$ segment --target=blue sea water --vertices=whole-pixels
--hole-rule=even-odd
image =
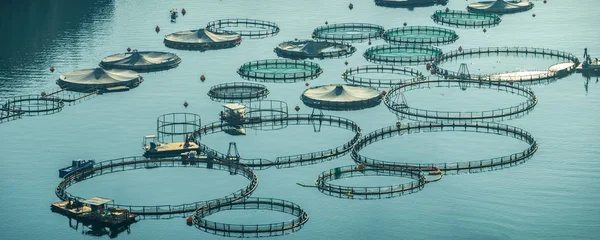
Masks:
[[[65,107],[62,112],[52,115],[26,118],[0,124],[0,239],[85,239],[90,237],[70,228],[66,217],[50,212],[49,205],[57,200],[53,190],[59,182],[56,171],[76,158],[110,159],[141,154],[141,136],[155,133],[156,116],[172,112],[193,112],[201,115],[204,124],[216,120],[221,107],[205,94],[215,84],[242,81],[235,71],[244,62],[277,57],[272,50],[278,43],[296,38],[309,38],[313,29],[325,23],[361,22],[379,24],[387,28],[436,24],[429,18],[433,11],[446,8],[463,10],[470,1],[451,0],[447,6],[420,7],[411,10],[378,7],[371,1],[354,1],[354,10],[348,10],[349,1],[274,1],[191,1],[125,0],[74,1],[8,0],[0,2],[0,29],[3,34],[0,50],[0,101],[10,97],[56,88],[55,81],[61,73],[96,66],[103,57],[123,51],[127,48],[176,52],[182,59],[181,66],[168,71],[143,74],[144,83],[130,92],[102,95],[77,105]],[[441,181],[427,185],[422,191],[397,198],[368,201],[340,199],[325,195],[312,188],[301,188],[296,183],[312,183],[322,171],[354,163],[349,156],[310,166],[257,171],[259,186],[252,196],[286,199],[298,204],[309,213],[310,219],[303,229],[279,239],[596,239],[600,237],[600,160],[600,122],[600,85],[597,78],[587,79],[580,74],[574,74],[555,82],[532,87],[539,99],[535,110],[522,118],[502,122],[528,130],[540,144],[538,152],[527,163],[499,171],[447,176]],[[598,21],[600,2],[596,0],[566,1],[550,0],[547,4],[535,0],[536,7],[527,12],[502,16],[502,24],[483,33],[482,29],[455,29],[461,38],[456,43],[440,47],[447,52],[461,47],[527,46],[556,49],[582,56],[585,46],[593,56],[600,56]],[[104,196],[126,204],[176,204],[210,199],[235,191],[246,183],[244,177],[198,169],[158,169],[110,174],[74,185],[69,191],[82,197]],[[481,159],[521,151],[526,145],[509,137],[444,132],[409,135],[384,140],[366,148],[363,153],[373,157],[407,159],[422,163]],[[316,134],[310,126],[291,126],[272,132],[250,130],[247,136],[210,135],[203,140],[210,146],[225,152],[228,142],[235,141],[244,157],[270,158],[325,149],[342,144],[353,136],[349,131],[326,126]],[[223,18],[254,18],[277,22],[282,29],[279,35],[263,39],[245,39],[237,48],[200,52],[167,49],[162,42],[163,37],[170,32],[200,28],[210,21]],[[445,110],[486,110],[517,104],[525,99],[500,92],[432,88],[407,93],[408,101],[418,107]],[[119,234],[120,239],[225,239],[185,225],[184,217],[162,220],[143,220],[132,225],[130,233]],[[484,73],[543,68],[558,60],[505,57],[466,60],[473,73]],[[370,64],[361,55],[369,47],[367,43],[357,43],[357,53],[346,59],[315,60],[325,69],[320,77],[310,82],[311,86],[344,82],[339,76],[348,67]],[[324,112],[356,121],[365,133],[394,124],[397,118],[382,105],[374,108],[349,112]],[[231,211],[213,215],[210,220],[237,223],[266,223],[288,220],[288,215],[259,211]],[[267,99],[286,101],[291,109],[299,104],[301,113],[311,113],[298,98],[306,86],[300,82],[288,84],[265,83],[271,92]],[[407,179],[391,178],[355,179],[337,182],[359,186],[401,183]],[[168,12],[171,8],[185,8],[188,12],[175,23],[169,23]],[[443,67],[457,70],[460,62],[451,62]],[[201,74],[208,76],[205,82],[198,80]],[[191,105],[186,109],[181,105],[185,100]],[[153,32],[156,25],[161,27],[160,33]],[[51,65],[57,69],[53,74],[48,69]],[[385,44],[382,39],[372,45]]]

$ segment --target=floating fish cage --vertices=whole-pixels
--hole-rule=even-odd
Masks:
[[[533,2],[526,1],[512,1],[497,0],[493,1],[485,1],[473,3],[468,4],[467,9],[469,12],[486,13],[504,14],[521,12],[531,10],[534,6]]]
[[[88,69],[78,70],[62,74],[56,82],[60,88],[70,91],[89,93],[98,91],[103,92],[127,91],[138,86],[143,82],[143,78],[136,72],[131,70],[116,69],[108,70],[101,68],[96,68],[94,69]]]
[[[367,49],[363,55],[368,61],[379,64],[396,65],[402,65],[406,64],[410,65],[419,64],[432,61],[442,55],[442,50],[433,46],[423,45],[379,45]]]
[[[211,201],[197,210],[193,215],[193,224],[200,230],[217,235],[229,237],[263,237],[280,236],[299,231],[309,218],[308,214],[299,206],[292,202],[280,199],[266,198],[260,198],[250,197],[243,201],[233,202],[225,202]],[[234,224],[215,222],[206,220],[206,217],[219,212],[230,210],[249,210],[272,211],[286,213],[293,216],[293,219],[281,222],[262,224]]]
[[[232,83],[219,84],[211,87],[207,95],[213,100],[218,101],[224,101],[228,102],[233,101],[244,101],[261,99],[265,98],[269,93],[269,91],[265,85],[253,83],[239,82]]]
[[[209,22],[206,27],[207,30],[213,33],[220,34],[239,34],[243,37],[256,38],[263,38],[275,35],[279,33],[280,29],[278,25],[274,22],[260,20],[254,19],[243,19],[237,18],[235,19],[222,19]],[[232,30],[228,30],[228,28],[235,28]],[[235,29],[236,28],[246,28],[244,29]]]
[[[201,118],[199,115],[191,113],[170,113],[161,115],[157,119],[157,140],[160,142],[184,142],[185,135],[191,135],[195,132],[201,129],[202,125],[201,122]]]
[[[472,13],[465,11],[450,10],[448,11],[437,10],[431,17],[433,21],[439,24],[451,26],[455,27],[474,28],[494,27],[500,24],[501,20],[500,16],[496,14],[488,13]]]
[[[545,80],[559,78],[566,76],[574,72],[575,68],[579,63],[578,57],[570,53],[562,51],[542,48],[524,47],[488,47],[486,48],[477,48],[456,50],[446,53],[435,59],[433,64],[436,74],[440,75],[445,78],[457,78],[462,75],[456,71],[447,70],[439,66],[446,62],[471,57],[510,56],[510,55],[528,57],[545,57],[556,58],[563,62],[549,67],[548,69],[532,71],[525,71],[505,73],[499,73],[476,75],[478,74],[470,74],[468,79],[480,81],[507,82],[521,84],[530,84],[539,82]]]
[[[420,81],[425,79],[424,75],[419,71],[415,69],[407,67],[403,67],[387,65],[367,65],[346,69],[342,75],[342,79],[351,84],[373,87],[387,88],[408,82]],[[368,77],[369,74],[386,74],[394,77],[385,78]]]
[[[532,135],[528,132],[522,129],[507,125],[495,123],[471,122],[473,123],[423,123],[411,123],[386,127],[379,129],[367,134],[357,143],[352,151],[351,156],[355,162],[369,166],[382,168],[403,169],[410,169],[426,171],[440,172],[447,174],[476,173],[486,171],[499,170],[520,164],[531,158],[538,148],[538,144]],[[441,163],[408,163],[370,158],[360,154],[361,150],[374,143],[391,137],[409,134],[424,133],[427,132],[468,132],[508,136],[523,141],[529,145],[525,150],[504,156],[481,160]]]
[[[243,123],[245,127],[251,128],[257,130],[275,130],[282,129],[287,127],[287,121],[265,121],[269,123],[266,125],[264,119],[285,119],[289,114],[288,110],[288,106],[286,102],[275,100],[264,100],[260,101],[254,101],[243,104],[246,106],[246,115],[247,121]]]
[[[4,111],[4,116],[8,118],[13,118],[19,116],[32,116],[47,115],[56,113],[61,111],[64,106],[64,102],[60,98],[47,97],[39,95],[23,95],[10,98],[1,106],[0,111]]]
[[[263,82],[286,83],[316,79],[323,71],[319,64],[308,61],[284,59],[268,59],[264,60],[254,61],[245,63],[238,69],[237,73],[243,78],[249,80]]]
[[[177,67],[180,64],[181,60],[177,55],[173,53],[152,51],[141,51],[133,50],[132,52],[115,54],[106,57],[101,61],[100,66],[107,69],[124,69],[133,70],[139,72],[159,71]]]
[[[447,80],[439,79],[441,80],[427,80],[402,84],[394,88],[387,93],[383,101],[390,111],[396,114],[399,118],[406,118],[419,121],[440,122],[448,123],[459,122],[486,121],[498,121],[517,118],[522,116],[532,111],[539,101],[531,89],[524,86],[515,86],[508,84],[480,81],[463,80],[459,79]],[[409,91],[417,89],[429,89],[434,87],[451,88],[459,88],[463,90],[470,89],[487,89],[504,92],[524,97],[526,100],[516,105],[491,110],[475,111],[443,111],[420,109],[411,107],[404,97],[403,93]]]
[[[177,32],[167,35],[164,39],[165,46],[176,49],[189,50],[197,50],[201,51],[231,48],[238,46],[242,40],[240,34],[235,33],[225,33],[221,34],[213,33],[205,29],[201,29],[199,30],[193,30]]]
[[[354,199],[371,200],[377,199],[390,198],[412,193],[422,190],[426,183],[425,175],[419,170],[413,170],[406,168],[374,167],[367,167],[363,164],[355,165],[339,167],[322,172],[318,177],[315,184],[321,192],[331,196],[342,198]],[[332,184],[331,182],[337,180],[358,177],[365,177],[368,176],[397,177],[412,179],[411,181],[403,183],[386,186],[366,187],[357,187]]]
[[[341,111],[346,110],[356,110],[374,107],[380,104],[383,95],[375,88],[349,84],[333,84],[331,85],[327,85],[312,87],[305,90],[300,98],[303,102],[306,105],[313,108],[327,110],[337,110]]]
[[[459,37],[455,31],[450,29],[443,28],[430,26],[414,26],[410,27],[405,27],[395,28],[389,29],[384,32],[383,37],[388,43],[393,44],[406,44],[429,45],[438,45],[449,44],[455,42]]]
[[[343,23],[339,24],[334,24],[326,25],[315,28],[312,34],[312,38],[316,40],[323,40],[331,42],[361,42],[371,40],[375,40],[380,38],[384,32],[383,26],[378,25],[374,24],[362,23]]]
[[[118,208],[128,209],[130,213],[138,215],[164,215],[186,213],[193,212],[210,201],[225,203],[238,201],[249,197],[258,185],[258,180],[256,175],[248,168],[241,165],[222,161],[216,161],[210,158],[204,158],[188,159],[184,161],[180,158],[166,158],[150,159],[142,157],[127,157],[99,162],[95,164],[93,168],[77,172],[63,179],[55,189],[56,196],[63,201],[82,200],[83,198],[70,194],[67,189],[74,184],[92,178],[107,174],[133,170],[166,167],[200,168],[230,172],[233,170],[238,174],[248,179],[249,183],[244,187],[231,194],[217,199],[197,201],[190,203],[170,205],[166,204],[152,206],[134,205],[127,205],[115,203],[108,203],[108,206]]]
[[[5,111],[4,109],[0,109],[0,123],[8,122],[8,121],[20,119],[23,112],[19,111]]]
[[[293,41],[288,41],[280,43],[273,51],[280,57],[294,59],[312,59],[316,58],[318,59],[333,58],[348,57],[357,51],[354,46],[348,44],[322,41],[306,40],[297,40]]]
[[[449,0],[374,0],[375,4],[379,6],[395,8],[406,8],[421,7],[437,5],[445,5],[447,4]]]

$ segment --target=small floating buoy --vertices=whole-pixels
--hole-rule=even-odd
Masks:
[[[350,11],[351,10],[353,9],[353,5],[351,2],[348,7],[349,7]]]
[[[445,10],[447,12],[449,12],[449,8],[447,6]]]
[[[131,48],[129,46],[127,49],[127,52],[131,52]]]
[[[484,28],[483,31],[485,34],[487,31],[487,29]]]
[[[186,14],[186,11],[184,7],[181,12],[183,16],[184,15]]]
[[[204,82],[206,78],[205,75],[202,74],[200,77],[200,79],[203,83]]]
[[[325,21],[325,25],[328,25],[328,21]]]
[[[403,26],[405,26],[406,28],[407,24],[406,21],[405,23],[404,21]]]
[[[160,27],[157,25],[155,28],[155,30],[157,33],[160,32]]]
[[[52,72],[56,71],[55,70],[55,69],[52,65],[49,70]]]
[[[348,61],[345,61],[345,65],[348,65],[349,64]]]
[[[300,109],[300,108],[297,104],[295,108],[294,108],[296,111],[297,113]]]
[[[42,91],[41,94],[42,97],[46,96],[46,92],[44,91]]]
[[[428,61],[428,63],[426,63],[426,69],[429,70],[431,69],[431,65]]]
[[[384,96],[387,94],[386,90],[382,90],[381,95]]]
[[[532,17],[536,17],[536,14],[532,14]]]
[[[306,88],[307,87],[310,85],[307,81],[305,84]]]
[[[372,43],[369,39],[368,45],[371,45]]]
[[[189,105],[187,101],[185,101],[183,105],[183,106],[187,108]]]
[[[193,222],[193,220],[192,216],[190,216],[186,219],[186,223],[188,226],[192,226]]]
[[[458,51],[461,52],[462,52],[463,49],[462,46],[459,46]]]

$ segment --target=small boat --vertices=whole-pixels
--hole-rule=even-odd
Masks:
[[[231,135],[246,135],[246,131],[243,126],[244,122],[248,122],[246,106],[234,103],[223,104],[224,110],[220,114],[220,119],[228,124],[223,127],[223,131]]]
[[[175,21],[176,20],[178,16],[178,12],[177,9],[173,8],[175,9],[171,9],[170,11],[171,21]]]
[[[186,136],[186,140],[183,142],[161,143],[157,143],[157,138],[154,134],[149,136],[144,136],[142,146],[144,152],[143,156],[151,158],[154,157],[177,157],[182,153],[194,150],[199,150],[199,146],[191,140]]]
[[[84,170],[92,168],[95,162],[94,160],[82,160],[78,159],[80,160],[74,160],[72,161],[72,165],[64,168],[59,169],[59,178],[63,178],[68,175],[75,172]]]

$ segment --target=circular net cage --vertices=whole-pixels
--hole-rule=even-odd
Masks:
[[[496,14],[490,13],[472,13],[465,11],[450,10],[446,11],[438,10],[430,17],[434,20],[433,21],[439,24],[451,26],[456,27],[473,28],[477,28],[492,27],[500,24],[501,20],[500,16]]]
[[[201,123],[201,119],[199,115],[190,113],[170,113],[159,116],[157,119],[157,136],[159,142],[182,142],[186,140],[185,137],[190,136],[197,131],[202,127]]]
[[[242,40],[240,34],[236,33],[224,33],[220,34],[211,32],[205,29],[198,30],[193,30],[177,32],[167,35],[164,39],[165,46],[176,49],[189,50],[199,50],[201,51],[227,48],[231,48],[239,45]]]
[[[449,44],[455,42],[459,37],[454,30],[437,27],[427,26],[414,26],[410,27],[405,27],[389,29],[384,32],[383,37],[388,43],[395,44],[407,44],[430,45],[438,45]]]
[[[501,14],[514,13],[526,11],[532,9],[534,5],[532,2],[526,1],[512,1],[497,0],[493,1],[485,1],[474,3],[470,3],[467,7],[468,12],[483,13],[490,13]]]
[[[275,35],[279,33],[280,29],[278,25],[273,22],[254,19],[241,19],[238,18],[234,19],[224,19],[212,21],[207,24],[206,29],[212,33],[221,34],[238,34],[243,37],[256,38],[263,38]]]
[[[309,216],[301,207],[294,203],[285,200],[268,198],[257,198],[251,197],[242,201],[232,202],[209,201],[195,212],[193,216],[193,222],[197,228],[203,231],[214,234],[229,237],[267,237],[284,235],[298,231],[308,221]],[[249,224],[238,224],[220,223],[206,220],[206,217],[219,212],[230,210],[250,210],[271,211],[285,213],[294,217],[290,220],[273,223]]]
[[[132,52],[115,54],[106,57],[101,61],[100,66],[107,69],[124,69],[133,70],[138,72],[151,71],[156,71],[170,69],[178,66],[181,60],[176,54],[167,52],[145,51],[141,51],[133,50]]]
[[[78,70],[62,74],[59,78],[56,83],[62,88],[70,91],[81,92],[106,91],[113,91],[126,90],[137,87],[144,80],[136,71],[117,69],[108,70],[100,68],[96,68],[94,69],[88,69]]]
[[[347,69],[342,75],[342,77],[345,81],[351,84],[374,87],[388,88],[403,83],[417,81],[425,79],[424,75],[419,71],[414,68],[385,65],[366,65]],[[387,77],[383,77],[384,74]]]
[[[64,106],[62,99],[51,97],[46,97],[38,95],[24,95],[20,96],[17,96],[7,100],[1,107],[0,111],[2,114],[2,118],[6,120],[6,119],[13,118],[19,116],[30,116],[47,115],[56,113],[61,111]]]
[[[226,83],[213,86],[209,89],[208,95],[212,100],[221,101],[230,101],[237,100],[241,101],[248,100],[253,100],[266,98],[269,92],[265,85],[253,83],[241,82],[235,82],[233,83]]]
[[[353,46],[348,44],[322,41],[306,40],[299,40],[295,41],[289,41],[280,43],[274,50],[279,57],[294,59],[310,59],[317,58],[319,59],[344,57],[352,55],[357,49]]]
[[[301,100],[308,106],[314,108],[326,110],[358,110],[377,106],[382,101],[382,94],[375,88],[356,85],[344,84],[346,85],[330,85],[318,86],[306,89],[301,96]]]
[[[266,59],[268,60],[263,60],[248,62],[242,65],[237,72],[242,78],[255,81],[264,82],[284,83],[288,83],[316,79],[323,71],[319,64],[308,61],[284,59]]]
[[[405,168],[371,167],[367,167],[363,164],[359,165],[354,165],[335,168],[321,173],[316,182],[317,188],[322,192],[328,195],[342,198],[371,200],[396,197],[416,192],[424,188],[426,181],[425,177],[421,171],[410,170]],[[363,187],[358,187],[338,185],[330,183],[336,180],[359,177],[374,177],[372,176],[387,177],[394,177],[407,178],[412,180],[403,183],[385,186]]]
[[[423,7],[437,5],[445,5],[447,4],[449,0],[374,0],[375,4],[379,6],[395,8],[406,8]]]
[[[379,39],[384,32],[384,28],[380,25],[364,23],[344,23],[340,24],[336,24],[326,25],[315,28],[312,34],[313,39],[318,40],[323,40],[331,42],[363,42],[363,41]]]
[[[423,45],[379,45],[367,49],[363,55],[367,60],[374,63],[392,65],[419,64],[431,61],[442,55],[442,50],[433,46]]]

